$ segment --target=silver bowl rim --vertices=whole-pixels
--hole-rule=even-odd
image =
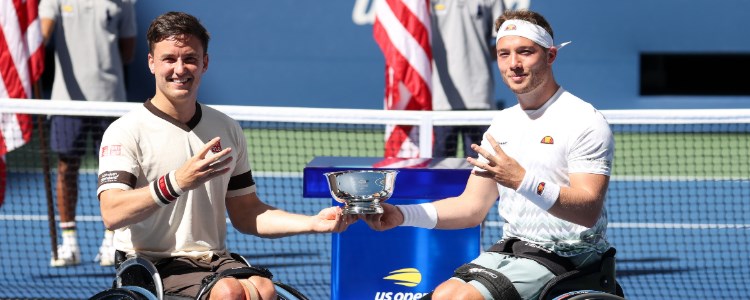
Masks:
[[[328,172],[324,173],[323,175],[327,176],[332,175],[338,175],[352,173],[381,173],[392,174],[396,174],[400,171],[398,170],[384,169],[380,170],[347,170]]]

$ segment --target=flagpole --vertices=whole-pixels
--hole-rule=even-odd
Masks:
[[[40,154],[42,163],[45,189],[48,215],[48,224],[51,243],[51,248],[54,261],[58,259],[57,236],[54,206],[52,194],[49,159],[47,150],[46,139],[44,128],[44,115],[37,115],[37,123],[40,145]],[[41,99],[41,93],[40,80],[37,80],[33,85],[34,98]]]

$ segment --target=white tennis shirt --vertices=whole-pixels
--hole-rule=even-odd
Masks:
[[[197,104],[196,115],[186,124],[181,123],[160,111],[148,100],[144,105],[126,114],[111,124],[104,134],[99,156],[99,184],[97,195],[108,189],[130,190],[140,188],[173,170],[177,169],[215,137],[221,136],[220,146],[210,150],[207,157],[228,147],[233,148],[230,154],[233,158],[229,172],[185,193],[172,203],[156,210],[146,220],[115,230],[114,247],[129,254],[137,253],[153,258],[161,258],[173,256],[188,256],[208,259],[212,254],[226,251],[226,210],[225,199],[255,192],[247,151],[247,142],[239,123],[220,112],[205,105]]]
[[[563,186],[570,186],[569,173],[584,173],[610,175],[614,153],[614,138],[609,126],[603,115],[588,103],[560,88],[550,100],[538,110],[524,111],[517,105],[501,111],[494,118],[488,131],[508,155],[518,161],[528,172],[532,172],[539,177]],[[591,251],[604,252],[610,247],[606,239],[607,215],[606,208],[602,209],[601,216],[593,228],[588,228],[560,219],[541,209],[514,190],[498,184],[499,196],[499,214],[504,219],[503,234],[504,238],[515,237],[534,243],[553,251],[562,256],[571,256]],[[486,137],[482,142],[482,147],[495,154]],[[486,158],[479,156],[480,161],[487,162]]]

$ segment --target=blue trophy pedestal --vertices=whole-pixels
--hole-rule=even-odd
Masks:
[[[381,232],[373,231],[362,221],[358,221],[341,234],[332,234],[331,299],[343,299],[411,300],[417,299],[434,289],[437,285],[451,277],[457,267],[475,258],[480,252],[480,226],[458,230],[427,229],[411,227],[399,227]],[[389,169],[398,170],[392,197],[385,202],[391,204],[418,204],[458,195],[463,191],[472,166],[459,158],[427,159],[391,159],[360,157],[316,157],[304,168],[304,197],[315,198],[331,198],[334,205],[343,205],[332,199],[324,173],[335,171]]]

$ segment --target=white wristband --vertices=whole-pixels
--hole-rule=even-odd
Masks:
[[[550,209],[554,204],[559,196],[560,192],[560,186],[550,181],[538,178],[536,175],[527,171],[521,183],[516,191],[517,192],[542,209],[546,211]]]
[[[405,221],[399,226],[408,226],[432,229],[437,225],[438,218],[436,209],[434,205],[430,203],[422,203],[424,204],[408,205],[395,205],[401,211]]]
[[[176,170],[174,170],[168,173],[169,179],[171,183],[171,186],[174,190],[177,195],[181,195],[185,193],[184,192],[179,186],[176,179]]]

